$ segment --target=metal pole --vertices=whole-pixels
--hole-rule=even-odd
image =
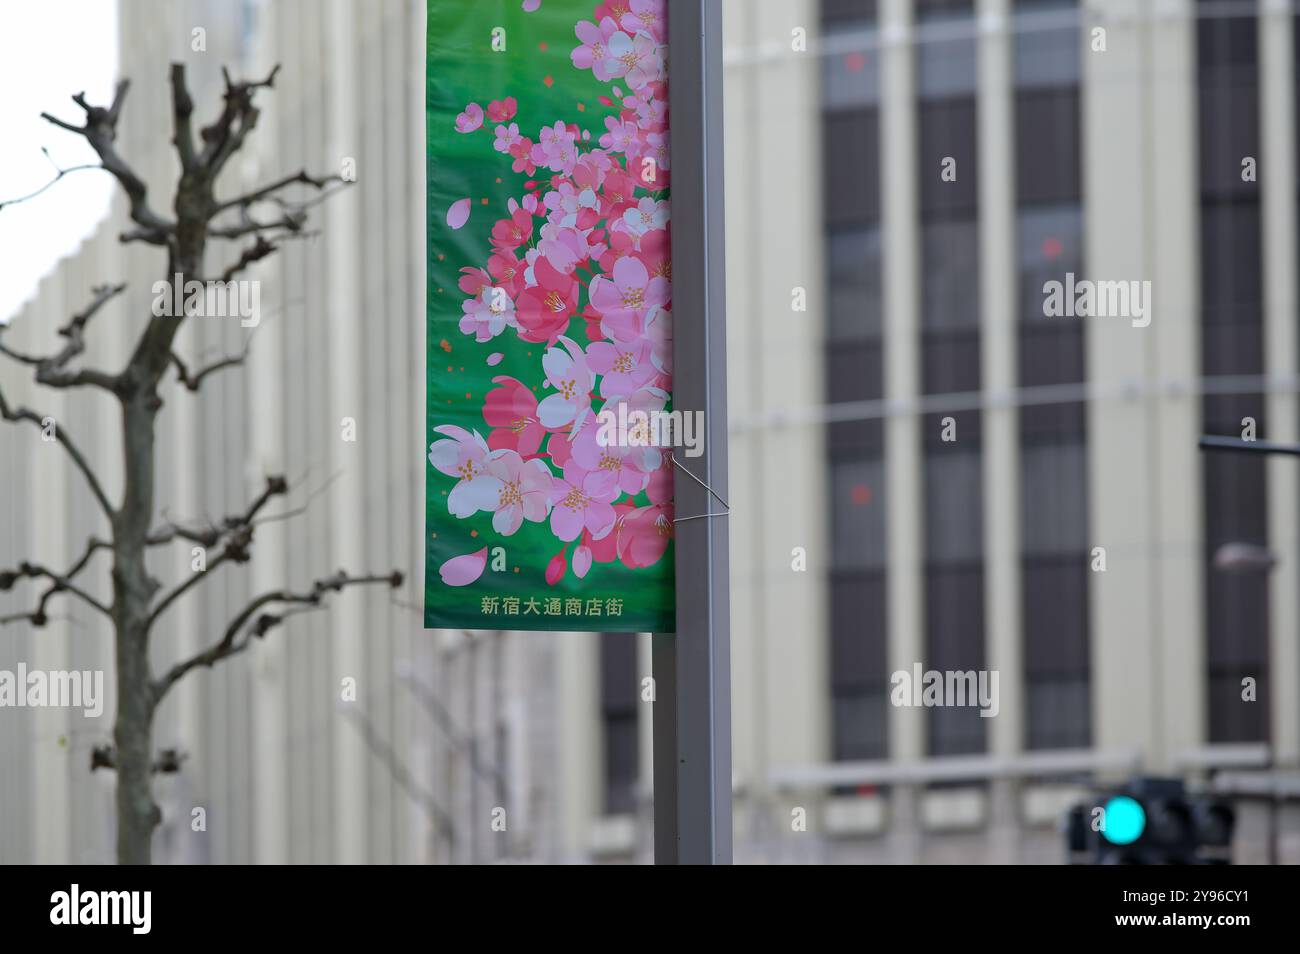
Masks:
[[[726,515],[684,520],[718,509],[709,492],[727,498],[727,444],[722,135],[721,10],[720,0],[673,0],[669,5],[669,53],[674,341],[674,407],[686,413],[701,410],[704,416],[703,455],[677,460],[692,476],[675,471],[676,543],[676,634],[654,634],[652,656],[656,693],[653,713],[654,839],[656,864],[708,864],[732,862],[728,532]]]
[[[1197,445],[1203,450],[1268,454],[1273,453],[1296,456],[1300,456],[1300,445],[1287,444],[1265,441],[1245,441],[1237,438],[1211,435],[1203,435]]]

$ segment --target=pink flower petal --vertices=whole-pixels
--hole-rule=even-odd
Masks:
[[[523,0],[522,8],[526,12],[535,12],[540,6],[541,0]]]
[[[459,200],[452,204],[448,210],[446,217],[447,225],[453,229],[460,229],[468,220],[471,208],[471,199],[467,197]]]
[[[482,574],[487,563],[488,548],[484,547],[479,551],[455,557],[444,563],[439,570],[441,578],[446,585],[453,586],[464,586],[475,582]]]
[[[495,352],[488,356],[486,363],[490,366],[496,366],[502,361],[504,356],[503,353]]]
[[[573,559],[573,568],[575,573],[580,579],[585,577],[591,566],[593,558],[592,552],[590,548],[584,545],[580,545],[575,551]]]
[[[565,574],[567,567],[567,563],[565,553],[567,549],[567,545],[563,549],[550,560],[545,573],[545,579],[548,584],[553,586],[561,580]]]

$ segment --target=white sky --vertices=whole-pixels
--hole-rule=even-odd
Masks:
[[[56,164],[63,168],[97,161],[94,153],[82,138],[40,119],[42,110],[79,125],[85,115],[68,97],[84,89],[91,104],[108,105],[117,75],[117,0],[0,0],[0,190],[0,202],[37,190],[55,176],[55,169],[40,151],[45,146]],[[70,174],[37,198],[0,209],[0,322],[7,321],[34,292],[38,281],[65,255],[73,251],[107,213],[114,183],[109,174],[98,169]]]

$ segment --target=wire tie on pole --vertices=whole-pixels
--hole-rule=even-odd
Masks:
[[[713,497],[722,504],[725,510],[721,512],[708,512],[701,514],[673,518],[674,523],[690,520],[725,516],[729,515],[730,505],[706,483],[690,471],[676,459],[675,454],[670,452],[669,457],[674,466],[680,470],[702,487]]]

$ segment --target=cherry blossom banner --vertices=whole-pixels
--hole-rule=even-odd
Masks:
[[[672,631],[674,627],[672,461],[654,422],[671,417],[672,358],[666,11],[664,0],[428,0],[427,85],[428,231],[425,627],[513,630]]]

